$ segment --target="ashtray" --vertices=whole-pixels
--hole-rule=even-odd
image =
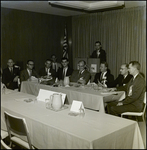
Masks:
[[[56,111],[60,111],[68,108],[68,106],[63,105],[59,110],[56,110],[51,106],[45,108],[58,112]]]

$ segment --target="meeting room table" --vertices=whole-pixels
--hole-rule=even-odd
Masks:
[[[83,115],[78,114],[74,115],[70,115],[70,109],[71,105],[64,104],[67,106],[66,109],[55,111],[51,109],[46,108],[45,102],[41,101],[35,101],[36,97],[37,96],[21,92],[9,92],[9,93],[1,95],[1,129],[6,130],[6,127],[4,117],[4,111],[20,117],[24,117],[26,120],[30,134],[32,144],[39,149],[143,149],[144,147],[142,138],[139,127],[137,122],[127,119],[95,111],[89,109],[85,109],[85,114]]]
[[[112,92],[112,95],[111,92],[107,92],[105,93],[104,89],[100,90],[94,90],[91,86],[87,85],[83,86],[72,86],[74,85],[67,87],[62,86],[56,87],[54,87],[49,85],[41,84],[37,82],[23,81],[21,84],[21,92],[31,94],[37,96],[38,96],[39,90],[42,89],[52,91],[65,93],[67,97],[65,103],[69,104],[73,104],[72,103],[73,100],[82,101],[85,108],[87,108],[101,112],[105,113],[105,102],[107,102],[116,99],[123,99],[125,96],[125,92],[123,91]]]

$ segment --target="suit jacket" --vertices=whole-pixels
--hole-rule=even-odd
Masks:
[[[25,69],[21,71],[20,74],[20,82],[25,81],[27,81],[29,78],[30,77],[28,73],[27,69]],[[39,78],[39,76],[37,72],[33,69],[32,72],[32,76],[36,76],[34,77]]]
[[[127,75],[125,79],[124,80],[124,76],[120,74],[119,75],[114,81],[113,83],[112,81],[111,87],[114,87],[119,86],[117,87],[122,86],[123,86],[127,84],[131,79],[133,76],[130,74]]]
[[[114,80],[114,76],[107,71],[106,75],[105,73],[106,80],[105,78],[106,82],[105,82],[107,86],[107,87],[111,87],[111,85]],[[101,78],[100,80],[101,76],[101,71],[100,73],[96,73],[93,81],[94,82],[97,84],[99,80],[101,83]]]
[[[59,68],[57,75],[58,79],[60,80],[64,80],[63,69],[64,68]],[[73,69],[68,66],[68,68],[65,76],[71,76],[73,71]]]
[[[106,61],[106,54],[105,50],[101,49],[100,48],[100,52],[99,57],[97,55],[97,50],[94,50],[91,56],[91,58],[95,58],[100,58],[100,64],[102,61]]]
[[[63,66],[61,64],[57,62],[55,63],[56,67],[57,68],[54,68],[53,63],[52,61],[52,68],[55,69],[56,73],[57,72],[59,71],[57,70]]]
[[[13,73],[11,73],[8,67],[3,70],[2,78],[2,82],[5,84],[8,89],[12,89],[13,90],[18,88],[18,82],[13,82],[13,81],[16,76],[20,76],[20,72],[19,68],[17,68],[13,66]]]
[[[84,71],[82,74],[79,74],[79,70],[74,70],[70,78],[71,83],[72,82],[77,82],[82,76],[83,78],[86,82],[86,84],[87,84],[91,77],[91,75],[89,71],[85,70]]]
[[[143,107],[143,103],[145,90],[146,89],[145,86],[145,80],[142,76],[141,74],[138,74],[134,80],[133,82],[133,78],[124,86],[118,87],[117,90],[120,91],[124,91],[126,92],[126,96],[124,100],[122,101],[123,103],[123,105],[130,104],[131,104],[136,107],[137,112],[138,111],[141,111]],[[131,94],[130,96],[129,93],[131,86],[132,88],[132,92],[130,92]]]
[[[42,67],[39,71],[39,75],[42,76],[46,76],[47,74],[45,66],[43,69]],[[52,77],[55,78],[56,78],[57,74],[56,76],[56,71],[54,69],[50,68],[50,72]]]

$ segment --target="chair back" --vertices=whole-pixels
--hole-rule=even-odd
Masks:
[[[146,107],[146,93],[145,91],[144,100],[144,104],[143,113],[145,113]]]
[[[12,149],[12,148],[5,144],[5,143],[1,138],[1,149]]]
[[[25,118],[18,117],[8,113],[9,112],[4,111],[5,119],[6,124],[8,132],[8,133],[11,140],[11,134],[15,133],[16,134],[19,136],[26,136],[26,137],[28,141],[27,141],[30,148],[31,150],[32,148],[32,146],[29,134],[28,128],[26,123]]]

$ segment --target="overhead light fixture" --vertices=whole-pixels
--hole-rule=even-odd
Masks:
[[[101,9],[109,8],[114,7],[118,7],[124,5],[124,1],[48,1],[50,5],[55,5],[59,6],[68,7],[76,9],[80,9],[88,11],[91,11]]]

